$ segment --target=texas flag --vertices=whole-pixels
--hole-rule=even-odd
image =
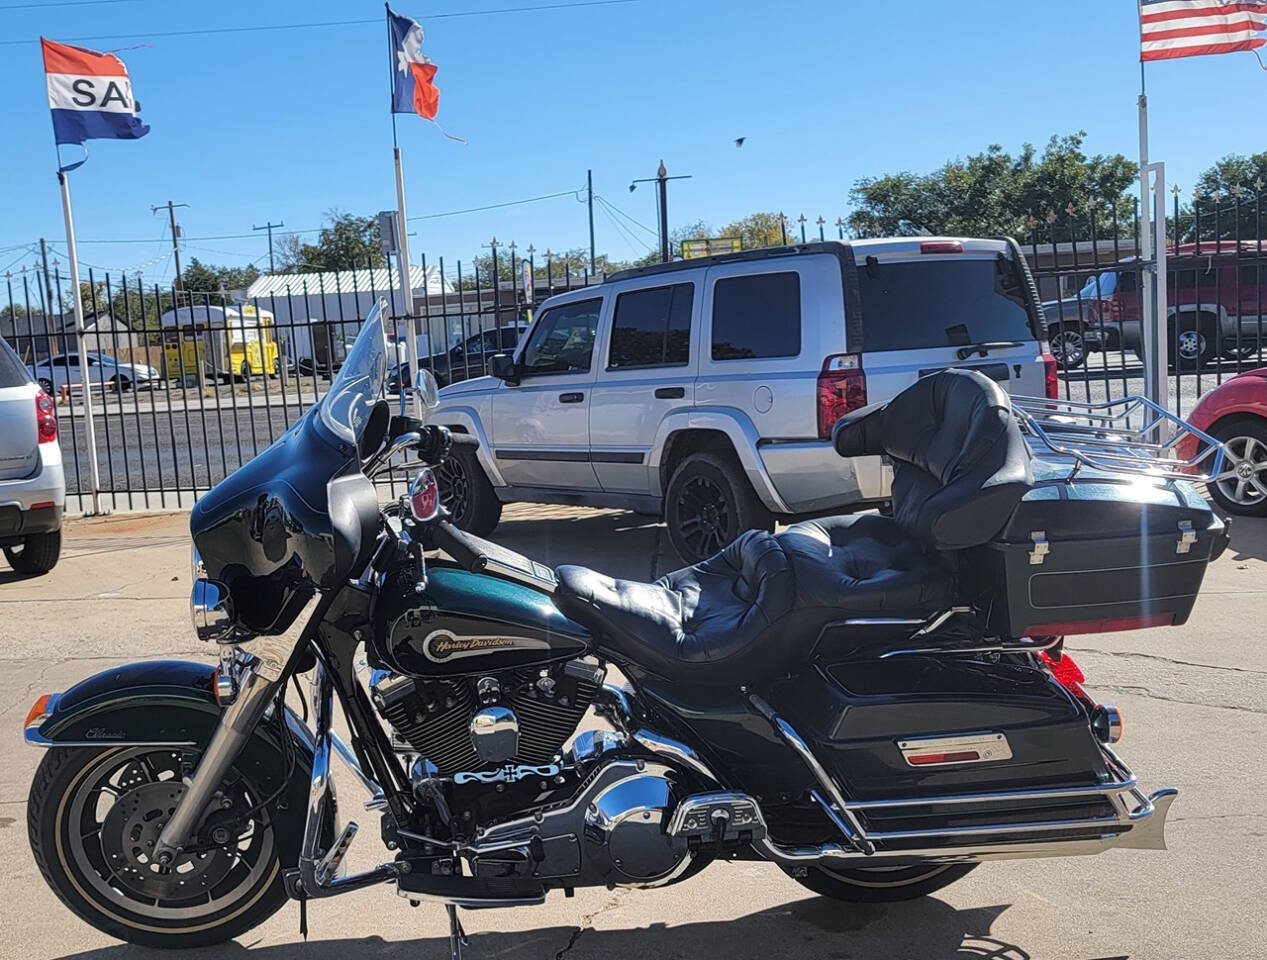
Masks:
[[[414,113],[428,120],[434,120],[438,112],[439,92],[433,81],[438,68],[421,52],[424,39],[423,28],[414,20],[397,14],[388,9],[388,18],[392,41],[392,75],[394,79],[392,113]]]
[[[90,138],[136,139],[148,134],[150,127],[140,121],[127,71],[123,63],[115,56],[41,38],[49,102],[57,144],[81,144]]]

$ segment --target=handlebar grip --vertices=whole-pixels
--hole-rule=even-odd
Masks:
[[[467,447],[478,448],[479,444],[478,437],[468,434],[451,433],[451,445],[455,447]]]
[[[430,530],[434,544],[448,554],[460,565],[469,571],[475,573],[483,572],[488,565],[489,557],[482,549],[480,540],[454,526],[449,521],[439,520],[432,525]]]

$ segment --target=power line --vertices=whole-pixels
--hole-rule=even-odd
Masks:
[[[73,6],[87,6],[131,2],[138,2],[138,0],[49,0],[49,2],[5,4],[0,5],[0,10],[11,10],[34,9]]]
[[[657,231],[648,227],[629,215],[602,196],[596,195],[595,198],[628,221],[646,232],[658,240],[659,235]]]
[[[140,32],[106,35],[93,35],[65,38],[65,42],[103,41],[136,39],[150,39],[261,32],[363,25],[383,25],[383,17],[372,18],[212,28],[144,33]],[[427,21],[463,17],[508,15],[520,13],[640,3],[644,0],[570,0],[570,2],[432,14],[423,18]],[[25,44],[38,42],[30,39],[0,41],[0,46]]]
[[[408,221],[426,220],[484,211],[569,196],[577,196],[583,191],[579,189],[574,191],[566,191],[530,198],[469,208],[453,211],[407,217]]]

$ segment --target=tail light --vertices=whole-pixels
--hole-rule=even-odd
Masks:
[[[1045,396],[1049,399],[1058,399],[1059,395],[1058,370],[1057,360],[1051,352],[1049,343],[1045,340],[1040,342],[1040,348],[1041,358],[1044,366]]]
[[[963,242],[956,240],[948,241],[934,241],[922,242],[920,245],[920,253],[925,255],[930,254],[959,254],[964,252]]]
[[[1048,669],[1059,684],[1080,699],[1085,700],[1090,700],[1082,685],[1086,679],[1083,672],[1070,655],[1063,652],[1059,655],[1059,659],[1054,657],[1047,651],[1041,651],[1038,658]]]
[[[41,389],[35,397],[38,442],[42,444],[55,441],[57,437],[57,422],[54,399]]]
[[[1109,319],[1114,322],[1118,322],[1121,320],[1122,312],[1120,303],[1115,299],[1110,298],[1101,302],[1108,304]]]
[[[855,354],[840,354],[827,357],[817,381],[818,434],[820,439],[830,439],[834,425],[843,415],[867,405],[866,379],[860,356]]]
[[[1051,673],[1057,682],[1087,706],[1093,734],[1103,743],[1116,743],[1121,738],[1124,726],[1121,712],[1113,705],[1097,703],[1083,688],[1086,679],[1084,673],[1069,654],[1061,652],[1058,659],[1045,650],[1038,655],[1041,662]]]

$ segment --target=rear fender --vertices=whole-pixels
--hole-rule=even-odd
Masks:
[[[90,676],[61,694],[52,694],[43,714],[24,730],[29,744],[54,748],[77,747],[103,748],[133,746],[206,747],[222,715],[213,693],[214,667],[204,663],[168,660],[131,663]],[[271,808],[283,868],[296,867],[301,844],[314,749],[313,736],[306,726],[287,708],[286,719],[292,746],[293,767],[288,771],[287,754],[279,743],[277,725],[268,718],[257,728],[236,765],[266,797],[281,789]]]

